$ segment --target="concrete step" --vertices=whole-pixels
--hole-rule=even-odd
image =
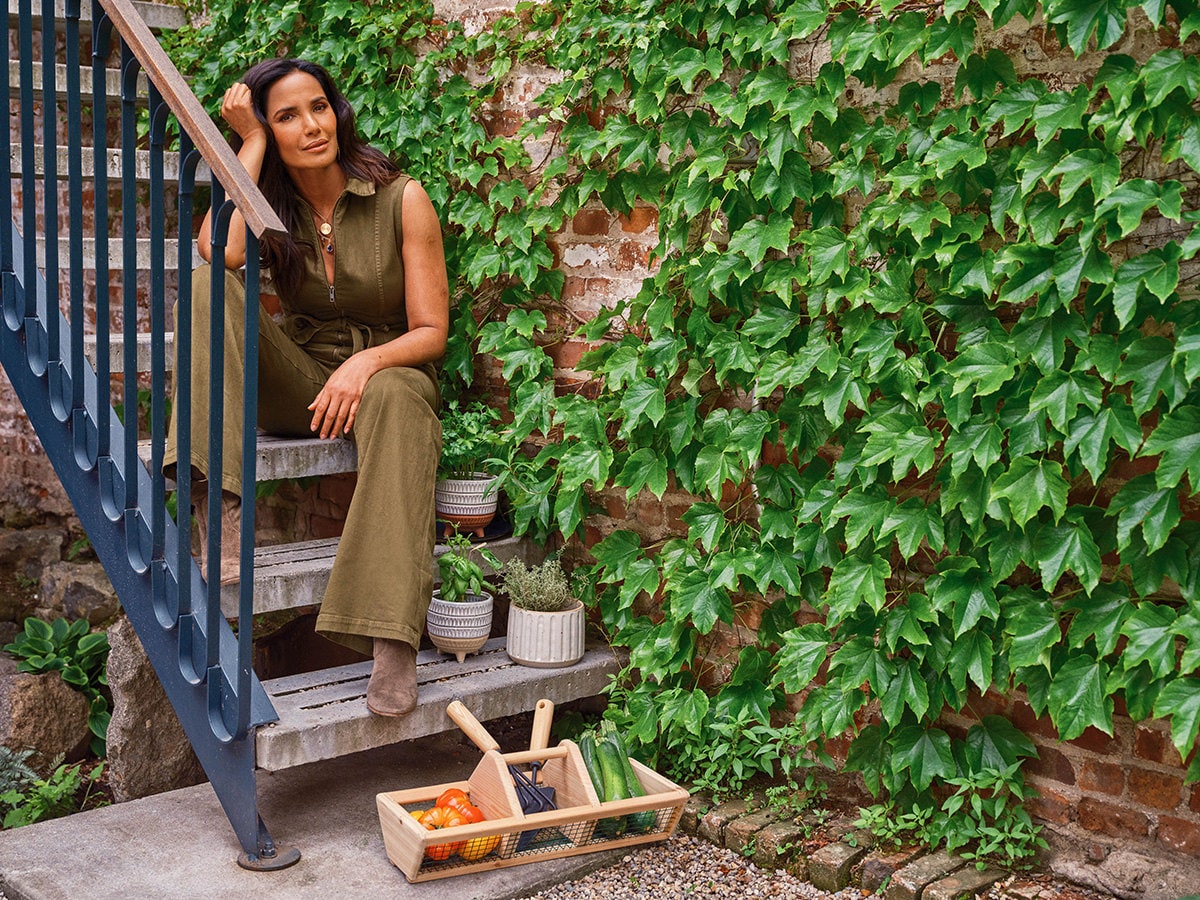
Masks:
[[[109,238],[108,256],[110,272],[118,272],[123,270],[124,241],[120,238]],[[164,265],[166,271],[178,271],[178,240],[168,239],[163,242],[164,246]],[[146,238],[137,238],[137,250],[138,270],[145,270],[149,268],[152,239]],[[83,238],[83,269],[95,269],[96,261],[96,241],[92,238]],[[69,244],[66,236],[59,236],[58,243],[60,270],[66,270],[69,265]],[[44,237],[39,233],[36,242],[36,258],[38,268],[44,270],[46,253]],[[192,252],[192,264],[193,268],[205,262],[193,245]]]
[[[357,471],[357,451],[353,442],[339,438],[324,440],[316,438],[287,438],[270,435],[260,431],[257,440],[258,450],[256,464],[257,481],[261,482],[290,478],[303,478]],[[138,443],[139,456],[147,466],[151,460],[151,442],[147,439]]]
[[[370,715],[364,702],[372,661],[268,681],[264,685],[280,716],[279,722],[258,728],[256,736],[256,757],[258,768],[275,771],[450,730],[455,727],[444,712],[449,701],[462,700],[482,722],[531,710],[542,697],[559,704],[600,694],[621,665],[613,649],[602,643],[590,643],[582,660],[573,666],[553,670],[515,665],[504,652],[505,638],[495,638],[462,663],[431,649],[418,654],[419,705],[413,713],[397,719]],[[526,749],[506,746],[505,750]]]
[[[105,69],[106,95],[112,101],[120,98],[121,88],[121,75],[118,69]],[[8,61],[10,93],[13,98],[19,96],[20,80],[20,62],[14,58]],[[92,71],[90,66],[79,66],[81,91],[86,103],[89,102],[92,86]],[[55,63],[55,86],[60,98],[65,100],[65,90],[67,82],[67,66],[62,63]],[[148,99],[148,77],[142,72],[138,77],[137,86],[137,94],[140,104],[144,105]],[[35,98],[40,98],[42,94],[42,68],[40,62],[34,62],[33,91]]]
[[[181,7],[138,0],[134,0],[134,6],[153,32],[176,30],[187,24],[186,13]],[[9,24],[14,30],[19,20],[20,3],[16,0],[8,0]],[[80,3],[81,23],[90,29],[92,23],[91,2]],[[41,29],[41,2],[32,0],[33,26],[35,30]],[[60,21],[65,15],[65,0],[55,0],[54,6],[56,19]]]
[[[254,611],[259,614],[316,605],[322,601],[340,538],[330,538],[255,548]],[[540,551],[527,540],[511,537],[487,542],[487,548],[503,562],[516,557],[529,565],[540,561]],[[237,584],[222,587],[222,609],[227,617],[236,617],[239,598]],[[445,545],[437,544],[431,564],[436,584],[438,578],[436,558],[449,549]],[[487,563],[480,563],[486,578],[495,575],[494,570]]]
[[[151,334],[137,334],[136,371],[140,373],[149,373],[151,368]],[[118,333],[110,335],[110,373],[119,374],[124,372],[124,335]],[[95,368],[97,361],[96,338],[95,334],[84,334],[84,355]],[[174,347],[174,332],[165,332],[164,337],[164,347],[166,367],[168,371],[172,370]]]
[[[106,170],[111,186],[116,187],[122,177],[123,153],[121,149],[109,149],[106,153],[107,166]],[[135,154],[136,181],[141,185],[150,181],[150,151],[138,150]],[[179,155],[175,153],[164,153],[163,164],[163,176],[166,183],[175,184],[179,179]],[[95,162],[94,147],[83,147],[81,154],[81,170],[84,179],[92,180],[95,173]],[[57,169],[60,180],[65,184],[68,173],[68,147],[58,146],[56,150]],[[10,151],[12,176],[23,175],[23,153],[20,146],[13,146]],[[44,175],[45,146],[37,143],[34,147],[35,160],[34,173],[39,178]],[[197,166],[196,184],[209,185],[212,176],[206,163]]]

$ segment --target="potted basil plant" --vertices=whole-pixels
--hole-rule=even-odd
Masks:
[[[482,566],[472,557],[476,554],[496,569],[500,566],[499,560],[483,546],[474,547],[466,536],[455,534],[447,540],[447,550],[437,557],[440,585],[434,592],[426,616],[426,630],[432,642],[439,651],[453,655],[462,663],[468,654],[478,652],[489,638],[492,624],[494,598],[484,577]]]

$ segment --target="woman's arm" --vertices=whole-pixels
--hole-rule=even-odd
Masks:
[[[428,195],[417,182],[406,183],[402,200],[402,253],[405,276],[405,301],[409,331],[391,341],[356,353],[336,369],[308,409],[314,412],[311,429],[323,438],[345,434],[351,430],[366,383],[377,371],[394,366],[417,366],[440,359],[445,351],[449,326],[449,294],[440,224]]]
[[[231,86],[224,95],[221,110],[222,116],[241,137],[242,145],[237,155],[239,160],[252,179],[257,183],[267,147],[267,135],[265,126],[260,122],[252,107],[250,89],[240,82]],[[226,240],[225,268],[239,270],[246,262],[245,222],[241,214],[235,210],[230,221]],[[210,207],[201,225],[197,239],[197,248],[202,258],[208,262],[212,261],[211,223],[213,211]]]

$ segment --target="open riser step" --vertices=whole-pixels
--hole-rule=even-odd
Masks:
[[[618,657],[607,644],[589,644],[582,659],[575,665],[558,669],[533,668],[512,663],[504,649],[505,638],[489,640],[480,651],[460,664],[452,657],[427,649],[418,654],[419,706],[410,714],[400,718],[382,718],[368,713],[364,697],[372,663],[366,662],[268,681],[263,684],[281,718],[278,722],[259,728],[256,737],[256,764],[262,769],[277,770],[445,731],[455,727],[444,711],[451,700],[460,699],[482,722],[531,710],[542,697],[559,704],[600,694],[620,667]]]

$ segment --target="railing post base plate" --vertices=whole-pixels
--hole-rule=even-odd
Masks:
[[[239,854],[237,860],[239,866],[245,869],[253,871],[275,871],[290,867],[299,861],[301,854],[297,848],[275,846],[273,856],[252,856],[245,852]]]

